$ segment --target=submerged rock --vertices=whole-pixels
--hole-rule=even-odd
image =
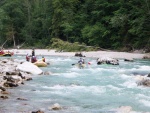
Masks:
[[[0,96],[0,98],[4,99],[8,99],[8,96]]]
[[[63,108],[57,103],[56,103],[49,108],[51,110],[61,110]]]
[[[130,59],[128,58],[129,59],[124,59],[124,61],[133,62],[134,61],[131,57]]]
[[[139,76],[141,75],[137,76],[136,75],[136,79],[135,77],[137,85],[139,86],[143,85],[142,86],[150,87],[150,76],[149,78],[150,74],[146,75],[148,76]]]
[[[49,71],[46,71],[42,74],[46,75],[50,75],[53,74]]]
[[[17,100],[22,100],[27,101],[27,99],[23,98],[17,98]]]
[[[37,111],[33,111],[30,113],[45,113],[43,111],[39,110]]]
[[[140,81],[136,84],[145,86],[150,87],[150,80],[148,79],[144,79]]]

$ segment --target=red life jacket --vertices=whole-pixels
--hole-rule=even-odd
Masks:
[[[28,60],[29,62],[29,58],[30,59],[28,55],[26,57],[27,62]]]

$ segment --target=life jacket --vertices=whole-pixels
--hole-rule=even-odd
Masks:
[[[26,61],[29,61],[30,59],[28,55],[26,55]]]
[[[0,52],[0,54],[4,54],[5,53],[2,49]]]
[[[36,57],[34,56],[32,56],[31,62],[33,63],[37,61]]]
[[[45,62],[45,58],[42,58],[42,61]]]
[[[38,61],[37,60],[36,57],[33,58],[34,62]]]

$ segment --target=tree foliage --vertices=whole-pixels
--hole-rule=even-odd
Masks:
[[[28,46],[33,47],[44,48],[50,45],[54,37],[58,37],[59,39],[73,43],[77,42],[80,43],[84,43],[89,46],[95,46],[107,49],[119,49],[123,48],[132,49],[145,49],[150,50],[150,0],[119,0],[117,1],[111,0],[53,0],[0,0],[0,44],[8,40],[6,47],[14,47],[21,44],[25,42],[26,47]]]

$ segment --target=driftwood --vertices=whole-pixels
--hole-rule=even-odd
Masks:
[[[5,40],[5,42],[1,45],[0,49],[3,49],[3,47],[6,43],[8,40],[9,39]]]
[[[16,46],[15,43],[15,41],[14,44],[14,48],[20,49],[18,48],[20,48],[24,45],[26,41],[21,44]],[[0,51],[1,50],[3,49],[5,44],[7,43],[8,39],[6,40],[5,41],[0,47]],[[14,41],[16,40],[12,40]]]
[[[17,47],[18,49],[22,47],[25,43],[27,41],[23,42],[21,45],[17,45]]]

